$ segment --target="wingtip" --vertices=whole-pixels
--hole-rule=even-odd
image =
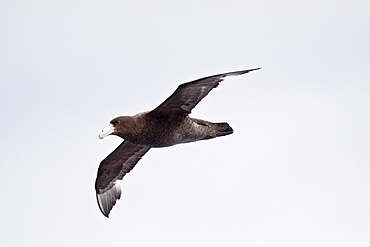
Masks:
[[[249,72],[257,70],[262,69],[262,67],[260,67],[256,68],[250,69],[238,71],[226,73],[221,75],[222,77],[235,76],[236,76],[248,73]]]
[[[109,218],[110,211],[111,211],[113,207],[116,203],[116,201],[120,199],[121,193],[121,189],[119,185],[120,184],[115,184],[114,186],[107,191],[106,191],[102,193],[97,193],[96,196],[99,208],[102,213],[105,217]]]
[[[243,74],[256,70],[262,69],[262,67],[257,67],[259,68],[249,69],[248,69],[240,71],[241,73],[242,71],[242,75]]]
[[[100,206],[99,204],[99,208],[102,214],[107,218],[109,218],[110,210],[106,212],[100,207]]]

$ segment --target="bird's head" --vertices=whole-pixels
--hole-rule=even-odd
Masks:
[[[128,126],[131,121],[131,117],[125,116],[121,116],[123,117],[117,117],[110,121],[109,126],[101,131],[98,136],[99,136],[99,139],[102,139],[109,135],[117,135],[123,137],[124,134],[129,127],[130,126]]]

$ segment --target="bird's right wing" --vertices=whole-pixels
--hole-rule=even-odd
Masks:
[[[99,167],[95,184],[96,194],[99,207],[102,213],[107,217],[108,217],[111,210],[115,204],[116,200],[120,199],[121,191],[119,184],[116,184],[116,180],[120,180],[124,177],[126,173],[130,172],[140,159],[149,151],[150,147],[140,146],[133,144],[128,141],[124,141],[110,154],[101,162]]]
[[[214,88],[216,88],[219,84],[225,77],[241,75],[261,68],[252,69],[232,72],[215,75],[206,77],[189,82],[181,84],[175,91],[175,92],[156,108],[147,114],[154,116],[157,115],[185,115],[190,114],[192,109]]]

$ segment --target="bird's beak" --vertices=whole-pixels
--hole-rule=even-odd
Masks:
[[[101,131],[98,136],[99,136],[99,139],[102,139],[114,132],[115,129],[113,125],[111,123],[109,126]]]

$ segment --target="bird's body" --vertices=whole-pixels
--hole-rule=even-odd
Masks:
[[[150,112],[144,112],[131,117],[127,116],[114,118],[111,122],[115,122],[119,121],[122,126],[120,126],[121,131],[116,134],[125,140],[137,145],[151,147],[166,147],[182,143],[192,142],[200,140],[209,139],[223,135],[231,134],[233,131],[227,123],[212,123],[204,120],[192,118],[188,116],[181,116],[173,118],[162,116],[151,116]]]
[[[120,197],[121,191],[119,186],[116,181],[123,178],[137,163],[146,152],[151,148],[167,147],[178,144],[210,139],[221,136],[232,134],[234,130],[226,123],[214,123],[199,119],[188,117],[192,109],[214,88],[218,86],[224,77],[240,75],[260,68],[255,69],[246,70],[210,76],[186,83],[180,85],[175,92],[154,110],[137,114],[133,116],[124,116],[118,117],[110,121],[110,125],[99,134],[99,139],[112,134],[117,135],[125,140],[109,155],[100,164],[95,185],[99,207],[104,215],[108,217],[110,211]]]

